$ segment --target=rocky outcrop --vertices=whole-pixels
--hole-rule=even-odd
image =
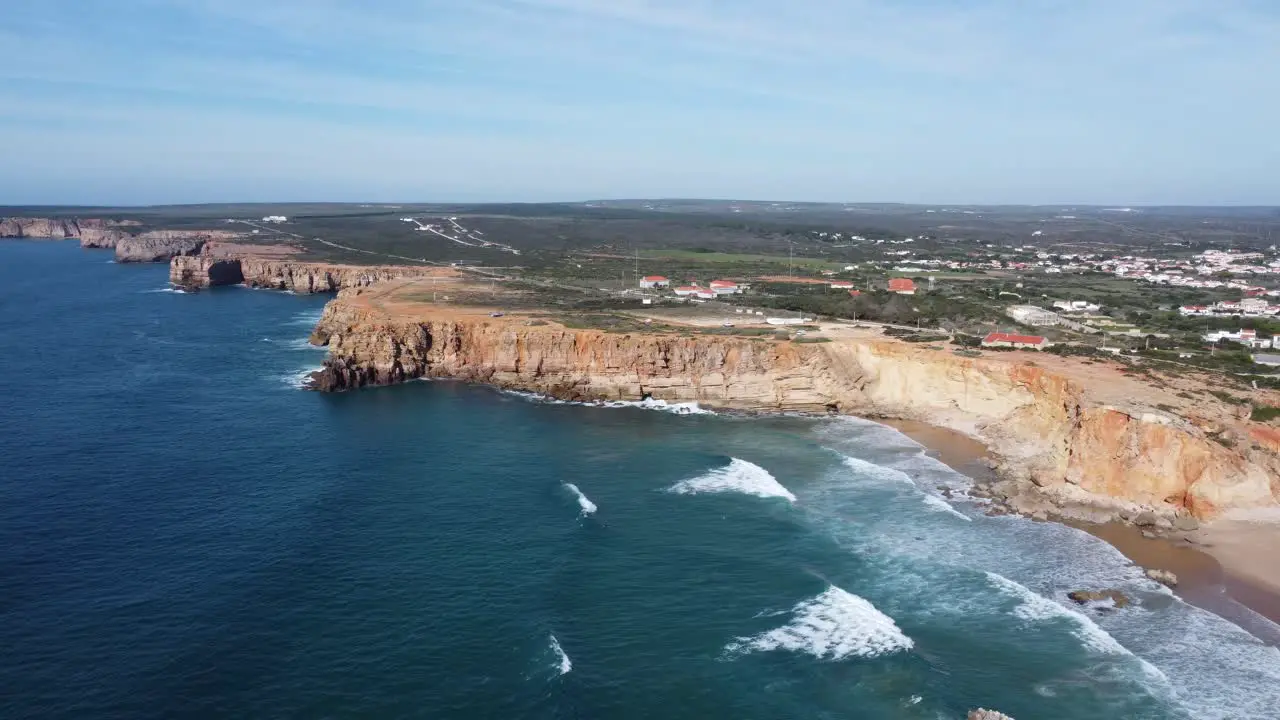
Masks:
[[[1073,591],[1068,593],[1068,598],[1077,603],[1083,605],[1091,603],[1110,601],[1115,609],[1122,609],[1133,603],[1130,598],[1118,590],[1109,589],[1098,591]]]
[[[530,324],[518,317],[497,318],[439,310],[410,318],[386,315],[350,291],[329,304],[312,340],[331,347],[326,367],[312,378],[315,389],[340,390],[426,377],[453,378],[537,392],[568,400],[657,399],[748,411],[842,412],[865,416],[916,419],[962,431],[988,443],[1003,473],[1055,502],[1101,505],[1116,513],[1135,513],[1148,506],[1169,527],[1178,516],[1212,517],[1228,508],[1276,505],[1280,461],[1273,453],[1228,448],[1192,425],[1145,412],[1092,405],[1084,388],[1042,368],[998,359],[968,358],[898,342],[877,340],[838,340],[822,343],[797,343],[758,338],[660,334],[621,334]]]
[[[251,287],[285,290],[303,294],[335,292],[342,289],[365,287],[377,282],[428,275],[429,269],[406,266],[361,266],[303,262],[251,256],[235,257],[223,257],[207,254],[190,256],[176,256],[171,260],[170,282],[182,287],[201,288],[242,283]]]
[[[121,237],[127,236],[127,232],[121,228],[135,224],[133,221],[117,221],[96,219],[8,217],[0,219],[0,238],[53,239],[80,239],[83,247],[114,247],[116,241]]]
[[[117,262],[164,262],[174,256],[195,254],[209,241],[236,238],[238,233],[215,230],[158,230],[135,234],[128,229],[140,225],[135,221],[119,220],[60,218],[0,218],[0,237],[43,239],[79,239],[82,248],[115,249]]]
[[[234,233],[222,231],[188,230],[157,230],[136,235],[126,235],[118,240],[115,246],[116,262],[168,262],[172,257],[197,255],[207,243],[214,240],[222,240],[237,237]]]

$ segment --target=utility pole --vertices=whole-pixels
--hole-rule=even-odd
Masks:
[[[788,274],[789,280],[793,275],[793,254],[794,246],[793,241],[789,239],[789,261]]]

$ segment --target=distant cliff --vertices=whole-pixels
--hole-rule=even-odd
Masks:
[[[135,235],[126,235],[119,238],[114,247],[117,262],[165,262],[177,256],[197,255],[209,241],[226,240],[238,237],[236,233],[224,231],[192,230],[157,230]]]
[[[82,247],[114,247],[119,238],[128,236],[128,232],[122,228],[137,224],[131,221],[117,221],[98,219],[51,218],[9,217],[0,219],[0,238],[55,239],[80,239]]]
[[[334,292],[342,289],[364,287],[377,282],[395,279],[426,276],[431,269],[409,266],[368,266],[340,265],[251,256],[230,257],[208,254],[173,257],[170,267],[170,282],[178,286],[193,288],[204,288],[224,285],[243,284],[252,287],[285,290],[304,294]]]
[[[63,218],[24,218],[0,218],[0,237],[38,239],[79,239],[82,247],[89,248],[114,249],[117,262],[165,262],[174,256],[197,254],[207,242],[240,237],[237,233],[219,230],[156,230],[135,234],[129,230],[139,224],[135,221]]]
[[[420,317],[391,316],[361,302],[358,294],[344,293],[328,305],[312,339],[331,348],[325,368],[312,378],[316,390],[340,390],[426,377],[453,378],[536,392],[568,400],[637,400],[645,397],[747,411],[841,412],[865,416],[917,419],[962,431],[984,440],[1001,460],[1003,472],[1065,503],[1103,497],[1116,500],[1116,511],[1153,507],[1174,515],[1188,513],[1206,519],[1228,508],[1276,505],[1280,491],[1280,463],[1274,453],[1256,445],[1246,449],[1228,448],[1185,420],[1095,404],[1084,387],[1036,367],[1002,360],[965,358],[894,341],[835,340],[823,343],[780,342],[769,339],[705,335],[621,334],[530,324],[525,318],[424,311]]]

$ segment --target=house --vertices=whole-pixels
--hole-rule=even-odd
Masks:
[[[1272,366],[1280,366],[1280,355],[1270,354],[1257,354],[1252,356],[1253,362],[1257,364]]]
[[[739,285],[735,282],[723,280],[714,280],[709,283],[710,290],[717,295],[728,294],[735,294],[740,292]]]
[[[850,296],[853,297],[857,297],[861,295],[862,294],[861,290],[853,289],[848,291]]]
[[[262,218],[262,222],[273,223],[283,223],[287,222],[287,216],[266,216]]]
[[[853,288],[853,282],[849,281],[834,281],[829,284],[832,289],[841,289],[848,290]]]
[[[686,297],[696,294],[703,289],[696,286],[681,286],[675,288],[674,291],[677,296]]]
[[[1025,305],[1017,305],[1006,308],[1006,314],[1018,322],[1026,325],[1037,326],[1052,326],[1061,324],[1062,318],[1056,313],[1045,310],[1035,306]]]
[[[669,279],[663,276],[655,275],[653,276],[646,276],[641,279],[639,284],[641,288],[664,288],[670,285]]]
[[[914,295],[916,291],[916,286],[913,280],[909,278],[891,278],[888,283],[888,290],[897,294]]]
[[[695,297],[705,300],[713,299],[717,298],[719,294],[716,290],[704,289],[698,288],[694,294]]]
[[[1042,350],[1050,346],[1050,342],[1045,337],[993,332],[987,335],[981,342],[982,347],[1006,347]]]

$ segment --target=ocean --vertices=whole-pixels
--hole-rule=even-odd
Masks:
[[[324,356],[304,342],[326,299],[234,287],[188,295],[168,290],[164,265],[119,265],[69,242],[4,241],[0,251],[0,648],[0,718],[22,718],[961,718],[974,707],[996,708],[1017,718],[1280,718],[1280,653],[1225,620],[1180,601],[1103,542],[1075,529],[1013,517],[988,517],[963,494],[969,482],[894,429],[854,418],[751,418],[661,407],[583,407],[449,382],[425,382],[337,395],[303,392],[299,382]],[[1076,606],[1067,591],[1119,588],[1139,603],[1126,609]]]

